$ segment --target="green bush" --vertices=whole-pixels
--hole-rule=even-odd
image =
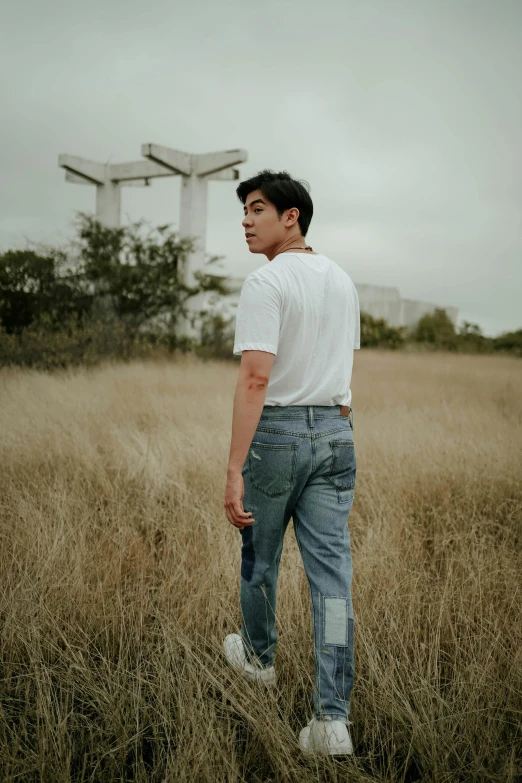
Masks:
[[[59,324],[75,314],[82,314],[90,309],[92,298],[83,290],[78,277],[68,268],[67,259],[63,251],[52,249],[40,253],[27,249],[8,251],[0,255],[0,322],[8,334],[19,333],[44,316],[51,325]]]
[[[493,342],[495,351],[499,351],[512,353],[517,356],[522,357],[522,329],[516,331],[504,333],[493,339]]]
[[[458,330],[457,341],[458,350],[467,353],[491,353],[494,349],[493,339],[483,335],[479,325],[465,321]]]
[[[233,358],[233,348],[235,333],[235,322],[234,318],[225,319],[220,313],[207,312],[203,317],[201,327],[201,341],[196,350],[196,354],[202,358],[221,358],[226,359]]]
[[[417,326],[413,333],[413,339],[417,342],[430,344],[439,348],[443,348],[447,350],[456,350],[458,343],[457,334],[453,323],[444,309],[435,309],[434,313],[424,315],[418,322]]]
[[[360,316],[361,336],[361,348],[368,347],[382,347],[392,349],[396,349],[404,346],[406,329],[403,327],[390,327],[384,319],[378,319],[373,317],[367,313],[361,312]]]
[[[121,321],[87,320],[80,324],[77,318],[73,317],[63,323],[59,329],[53,328],[50,321],[44,317],[17,334],[10,334],[0,329],[0,365],[16,365],[48,370],[61,369],[80,364],[90,366],[111,358],[125,360],[149,356],[157,346],[148,338],[130,329]]]

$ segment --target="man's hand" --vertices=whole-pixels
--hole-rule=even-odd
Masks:
[[[224,505],[229,522],[240,530],[256,521],[251,518],[252,512],[245,512],[243,506],[242,500],[244,493],[244,483],[242,473],[227,474],[227,480]]]

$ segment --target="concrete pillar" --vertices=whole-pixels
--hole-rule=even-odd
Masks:
[[[104,225],[108,227],[119,227],[121,219],[121,188],[119,182],[114,182],[107,178],[102,184],[96,184],[96,218]]]
[[[195,239],[194,251],[190,254],[190,262],[186,271],[185,281],[187,285],[195,285],[194,271],[203,269],[205,262],[208,182],[205,178],[199,177],[193,172],[191,176],[182,176],[180,214],[180,238],[186,238],[191,237]]]
[[[203,270],[206,262],[205,254],[206,244],[208,180],[193,172],[188,176],[182,176],[180,208],[180,238],[192,238],[194,242],[194,250],[186,256],[183,262],[183,281],[188,286],[195,286],[198,282],[194,273]],[[203,307],[205,298],[203,294],[198,294],[187,302],[190,313],[189,317],[179,324],[180,331],[184,334],[195,334],[196,325],[192,325],[191,320]]]
[[[247,160],[247,153],[240,149],[196,155],[190,155],[174,149],[152,144],[144,144],[141,149],[142,155],[152,161],[172,169],[173,173],[182,174],[180,214],[180,238],[192,238],[195,242],[194,250],[186,255],[183,265],[183,279],[186,285],[193,286],[197,283],[194,273],[205,268],[208,180],[234,180],[239,178],[239,172],[232,167]],[[204,305],[205,295],[201,294],[190,298],[187,302],[188,316],[180,319],[178,326],[178,334],[190,337],[198,337],[197,315]]]

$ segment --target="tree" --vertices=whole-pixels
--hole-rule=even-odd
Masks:
[[[390,327],[384,319],[378,319],[365,312],[361,312],[360,316],[361,336],[361,347],[384,347],[394,349],[401,347],[404,343],[405,339],[405,327]]]
[[[186,300],[202,291],[214,291],[225,295],[231,291],[219,277],[201,271],[196,272],[197,286],[186,286],[183,281],[183,266],[186,254],[193,248],[192,240],[179,238],[167,225],[143,231],[145,225],[143,220],[123,228],[107,228],[90,216],[80,213],[78,220],[78,239],[75,245],[80,275],[94,292],[100,313],[120,319],[134,329],[157,328],[160,323],[163,330],[174,332],[180,315],[187,315]],[[215,263],[219,257],[211,257],[207,263]]]
[[[436,308],[433,313],[424,315],[419,321],[414,332],[414,339],[418,342],[430,343],[437,347],[442,347],[453,351],[457,346],[457,336],[454,325],[444,309]]]
[[[90,300],[79,288],[77,279],[68,272],[66,258],[60,250],[49,251],[44,255],[28,250],[12,250],[0,255],[0,324],[8,334],[17,334],[44,316],[51,325],[59,324],[76,313],[81,313],[90,307]]]
[[[203,358],[231,358],[233,350],[235,331],[235,318],[225,318],[221,313],[207,312],[204,317],[202,322],[201,337],[201,342],[196,353]]]
[[[516,355],[522,357],[522,329],[511,332],[506,332],[493,339],[494,349],[500,351],[507,351]]]
[[[459,349],[469,352],[473,352],[484,353],[492,350],[492,340],[484,336],[479,325],[464,321],[458,331],[458,341]]]

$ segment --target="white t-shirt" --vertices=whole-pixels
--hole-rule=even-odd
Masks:
[[[310,405],[351,405],[350,386],[353,362],[353,349],[360,349],[360,316],[358,295],[350,277],[340,266],[324,255],[288,252],[279,255],[248,275],[243,284],[237,311],[233,355],[239,355],[244,350],[266,351],[275,355],[264,404],[269,406]]]

